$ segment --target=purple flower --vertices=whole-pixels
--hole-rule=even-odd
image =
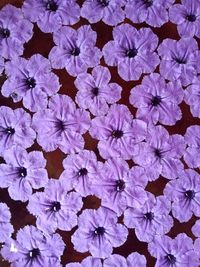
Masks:
[[[5,203],[0,203],[0,223],[1,227],[0,236],[0,243],[5,242],[11,235],[14,231],[14,229],[11,223],[10,224],[11,214],[9,208]]]
[[[137,145],[137,148],[135,148],[135,154],[133,155],[133,159],[135,163],[140,165],[145,168],[151,181],[157,179],[161,175],[168,179],[173,179],[177,178],[178,174],[183,168],[183,164],[180,160],[183,154],[185,149],[185,145],[184,138],[180,135],[176,134],[170,136],[166,129],[160,125],[158,126],[153,126],[149,127],[148,132],[147,139],[146,137],[147,142],[145,143],[143,142]]]
[[[73,227],[77,225],[77,217],[76,213],[82,208],[82,200],[79,194],[74,192],[68,192],[72,189],[68,182],[63,183],[58,180],[51,179],[45,187],[44,192],[38,192],[34,194],[29,198],[29,202],[27,208],[30,213],[37,217],[36,226],[44,232],[48,233],[52,233],[59,229],[65,231],[70,231]]]
[[[171,7],[169,11],[169,15],[170,21],[178,25],[177,27],[179,35],[182,37],[192,37],[195,35],[200,38],[200,4],[199,0],[181,0],[181,4],[176,4]]]
[[[66,264],[66,266],[64,267],[101,267],[103,266],[101,262],[101,259],[95,258],[91,256],[89,256],[86,258],[80,263],[77,262],[73,263]]]
[[[200,156],[199,158],[200,150],[200,126],[196,125],[191,125],[193,126],[188,127],[185,136],[185,140],[188,146],[184,154],[184,159],[187,164],[190,168],[200,168]]]
[[[4,152],[4,159],[7,164],[0,164],[0,188],[7,188],[8,186],[8,191],[11,198],[15,200],[27,201],[32,193],[32,188],[37,189],[45,186],[48,180],[47,172],[45,168],[46,164],[46,160],[43,156],[42,152],[37,151],[33,151],[29,153],[23,148],[19,146],[14,146]]]
[[[170,237],[166,236],[155,236],[153,242],[149,243],[148,248],[149,251],[151,255],[157,259],[155,266],[156,267],[169,267],[173,266],[180,267],[198,267],[199,265],[199,261],[197,256],[193,248],[193,243],[192,239],[187,236],[186,234],[182,233],[175,237],[175,239],[171,239]]]
[[[0,11],[0,54],[3,58],[10,59],[11,59],[18,56],[23,54],[23,49],[24,51],[23,45],[24,43],[29,41],[31,38],[33,34],[33,27],[32,23],[25,19],[24,18],[21,9],[20,9],[8,4],[8,5],[4,6]]]
[[[145,256],[140,254],[136,252],[133,252],[125,259],[123,256],[115,254],[112,255],[108,258],[104,260],[104,262],[103,267],[139,267],[146,267],[146,260]]]
[[[126,160],[131,158],[134,151],[133,151],[135,144],[140,142],[144,140],[146,136],[146,130],[147,126],[146,123],[141,120],[133,119],[132,115],[127,107],[124,105],[113,104],[110,108],[107,115],[95,118],[92,120],[92,124],[90,129],[90,133],[93,138],[99,139],[98,148],[101,156],[105,159],[112,157],[121,157]]]
[[[124,12],[122,9],[125,3],[125,0],[93,0],[91,1],[85,0],[81,9],[81,15],[82,17],[87,19],[90,23],[95,23],[101,20],[102,19],[105,24],[112,25],[116,25],[124,20],[125,14],[124,16]]]
[[[196,117],[200,118],[200,79],[195,79],[195,80],[192,85],[188,86],[185,90],[185,93],[184,100],[190,107],[190,112],[191,112],[193,117]]]
[[[58,78],[55,74],[51,72],[51,68],[50,61],[39,54],[35,54],[28,60],[22,58],[18,58],[6,64],[6,73],[8,78],[5,82],[2,87],[2,94],[7,97],[11,96],[14,102],[17,102],[23,99],[23,105],[28,109],[33,112],[46,108],[48,100],[48,97],[53,95],[58,91],[60,87]]]
[[[65,169],[61,175],[60,179],[65,183],[72,185],[73,188],[84,197],[93,194],[91,186],[91,184],[95,179],[99,179],[99,176],[102,169],[102,163],[97,161],[97,158],[94,152],[92,151],[87,150],[83,150],[77,154],[72,155],[68,155],[63,161],[63,165]]]
[[[78,22],[80,18],[80,8],[78,4],[76,4],[76,0],[69,0],[65,1],[61,0],[25,0],[24,3],[22,7],[22,11],[23,11],[26,18],[33,22],[36,22],[38,26],[43,32],[48,33],[54,32],[60,28],[64,25],[72,25]]]
[[[102,55],[101,51],[96,47],[95,47],[97,36],[96,32],[92,30],[90,25],[85,25],[80,27],[76,32],[76,30],[66,26],[60,28],[58,31],[54,32],[53,37],[56,46],[53,47],[49,54],[49,58],[52,64],[53,68],[58,69],[65,68],[68,73],[73,76],[76,76],[81,73],[86,72],[88,68],[95,67],[100,63],[100,59]]]
[[[145,22],[150,25],[154,27],[159,27],[163,25],[164,23],[168,22],[168,13],[167,9],[173,4],[175,0],[158,0],[160,1],[154,0],[128,0],[125,9],[126,16],[133,22],[136,23],[140,23]]]
[[[3,57],[0,56],[0,73],[1,75],[5,67],[5,63]]]
[[[158,73],[153,73],[148,76],[145,76],[142,81],[142,84],[134,87],[131,91],[130,102],[134,107],[138,108],[137,110],[136,117],[146,121],[155,124],[159,122],[166,125],[175,125],[176,121],[181,119],[182,114],[180,109],[178,105],[183,101],[184,92],[181,87],[180,83],[178,81],[166,83],[164,78],[162,78]]]
[[[191,230],[195,237],[197,237],[197,238],[194,243],[194,249],[197,254],[199,257],[200,259],[200,220],[197,220],[193,226]]]
[[[189,221],[193,214],[197,216],[200,216],[200,175],[192,169],[188,169],[181,172],[178,179],[171,181],[167,184],[164,190],[164,194],[168,197],[167,198],[173,201],[172,206],[172,212],[173,216],[179,220],[181,222],[185,222]]]
[[[37,142],[41,145],[43,149],[47,152],[55,150],[59,148],[65,153],[74,153],[79,151],[83,149],[84,145],[84,140],[81,134],[86,132],[90,125],[90,118],[88,112],[80,109],[76,109],[75,104],[71,98],[65,95],[61,95],[57,94],[49,99],[49,108],[38,112],[34,114],[33,119],[33,126],[37,133]]]
[[[26,226],[18,231],[16,236],[16,240],[11,239],[7,241],[1,251],[3,258],[11,263],[11,267],[19,266],[22,267],[39,267],[43,266],[54,267],[61,267],[60,258],[64,250],[65,245],[60,235],[56,234],[46,236],[39,230],[33,226]]]
[[[125,23],[113,29],[113,35],[114,41],[110,41],[104,46],[103,51],[105,62],[110,66],[117,66],[118,70],[119,76],[126,81],[134,80],[138,80],[143,73],[148,73],[153,72],[160,61],[157,55],[154,51],[158,44],[158,40],[157,36],[153,33],[151,29],[147,28],[142,28],[139,30],[130,25]]]
[[[1,157],[3,155],[5,150],[11,147],[12,145],[17,144],[25,148],[27,148],[31,146],[34,142],[34,140],[36,136],[35,132],[32,128],[32,123],[31,116],[21,108],[13,110],[10,108],[5,106],[1,106],[0,109],[0,153]]]
[[[149,193],[148,198],[144,204],[139,207],[128,208],[124,213],[124,221],[125,225],[129,228],[135,228],[135,232],[137,237],[140,241],[147,242],[152,241],[155,235],[163,235],[169,232],[173,224],[173,220],[169,213],[171,210],[171,202],[167,198],[163,196],[156,197],[155,198],[153,194]]]
[[[108,104],[112,104],[116,102],[121,98],[121,94],[122,88],[116,83],[109,83],[111,79],[111,75],[109,69],[101,66],[97,66],[92,70],[92,74],[85,73],[79,74],[75,81],[75,85],[78,90],[76,97],[76,101],[79,106],[84,109],[88,109],[94,116],[98,116],[105,115],[109,108]]]
[[[158,52],[161,58],[160,68],[160,72],[163,77],[168,80],[173,81],[179,79],[184,86],[188,85],[193,81],[196,76],[199,69],[199,61],[200,53],[198,49],[198,45],[194,38],[183,38],[178,41],[170,39],[166,39],[162,42],[158,48]]]
[[[102,199],[101,205],[107,207],[112,210],[116,212],[119,217],[128,206],[138,208],[143,205],[146,199],[146,193],[144,189],[148,182],[146,175],[143,168],[136,166],[131,169],[129,167],[125,160],[118,158],[114,159],[108,159],[105,164],[100,173],[100,179],[93,180],[93,185],[96,195]]]
[[[127,228],[121,224],[117,223],[117,215],[109,209],[104,208],[100,208],[97,210],[84,210],[78,219],[78,230],[72,235],[71,239],[75,249],[80,252],[84,252],[89,251],[93,257],[105,258],[112,254],[113,247],[118,247],[122,245],[126,240],[128,233]]]

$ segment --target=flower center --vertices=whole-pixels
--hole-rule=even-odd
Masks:
[[[61,209],[61,205],[60,202],[55,201],[55,202],[52,203],[52,210],[56,212],[60,210]]]
[[[190,14],[186,16],[186,19],[191,22],[197,21],[196,20],[196,16],[194,14]]]
[[[111,137],[117,138],[117,139],[122,137],[123,135],[123,131],[119,130],[114,130],[111,135],[113,136]]]
[[[138,52],[136,48],[132,48],[134,49],[130,49],[126,51],[126,56],[130,58],[134,58],[137,54]]]
[[[99,4],[104,7],[108,6],[109,5],[109,1],[111,0],[98,0]]]
[[[154,152],[156,157],[161,158],[162,157],[162,153],[159,149],[155,149]]]
[[[61,120],[59,120],[55,122],[56,126],[57,129],[61,131],[64,131],[65,129],[65,125],[63,121]]]
[[[35,248],[29,251],[29,257],[33,259],[37,257],[40,253],[40,250],[37,248]]]
[[[27,176],[27,172],[26,168],[22,167],[19,167],[19,173],[20,177],[26,177]]]
[[[176,63],[181,64],[186,64],[187,62],[186,58],[185,60],[183,56],[183,58],[177,58],[179,57],[175,58]]]
[[[30,89],[35,87],[36,86],[36,82],[34,78],[30,77],[26,79],[26,85],[29,87],[27,88],[31,88]]]
[[[9,37],[10,35],[10,31],[8,29],[4,28],[0,28],[0,34],[1,38],[3,38],[4,39]]]
[[[143,0],[144,3],[147,8],[152,6],[153,4],[153,0]]]
[[[117,180],[116,183],[116,191],[120,192],[124,190],[125,188],[125,182],[124,181],[120,179],[121,180]]]
[[[184,194],[186,195],[184,196],[190,200],[194,199],[195,195],[195,192],[192,190],[187,190]]]
[[[11,127],[9,127],[5,129],[5,132],[10,135],[13,135],[15,133],[15,129]]]
[[[47,2],[46,9],[49,11],[53,11],[53,12],[57,11],[58,7],[57,3],[55,1],[51,0],[50,0]]]
[[[99,227],[95,229],[94,234],[100,236],[102,236],[105,232],[105,228],[103,227]]]
[[[150,221],[153,220],[154,216],[154,213],[150,212],[148,212],[144,214],[145,219]]]
[[[76,56],[78,56],[80,53],[80,49],[77,47],[76,47],[72,49],[71,54],[71,55]]]
[[[78,173],[78,176],[83,176],[87,175],[88,172],[86,168],[81,168]]]
[[[166,257],[167,261],[171,264],[175,264],[176,263],[176,259],[174,255],[170,254],[167,254]]]
[[[161,102],[161,97],[159,96],[154,96],[151,100],[151,105],[154,106],[158,106]]]
[[[92,87],[92,93],[94,96],[98,96],[99,92],[99,88],[98,87],[94,87],[93,89]]]

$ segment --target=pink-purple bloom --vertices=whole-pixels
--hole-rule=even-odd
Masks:
[[[33,112],[46,108],[48,102],[48,98],[54,94],[59,90],[60,86],[58,77],[53,73],[51,72],[51,68],[50,61],[39,54],[34,54],[31,58],[27,60],[23,58],[18,58],[10,62],[6,63],[5,70],[6,74],[8,78],[4,83],[2,87],[2,94],[7,97],[11,97],[15,103],[23,99],[23,106]]]
[[[53,39],[56,45],[52,49],[49,54],[49,58],[52,64],[52,68],[59,69],[65,68],[68,73],[73,76],[76,76],[81,73],[86,72],[88,68],[95,67],[100,63],[100,59],[102,55],[101,51],[95,46],[97,37],[96,31],[93,31],[90,25],[85,25],[76,30],[70,27],[66,26],[61,27],[58,31],[54,32]]]
[[[184,92],[181,87],[180,82],[176,81],[166,83],[163,77],[156,73],[153,73],[148,76],[144,77],[141,84],[134,87],[131,91],[130,99],[130,103],[137,108],[136,117],[145,121],[155,124],[159,122],[166,125],[175,125],[177,121],[181,119],[182,115],[181,109],[178,105],[183,101]]]
[[[198,78],[196,78],[194,82],[189,86],[185,89],[185,93],[184,100],[190,107],[190,112],[191,112],[193,117],[197,117],[200,118],[200,79]]]
[[[38,26],[42,31],[46,33],[50,33],[54,32],[60,28],[64,25],[72,25],[78,22],[80,18],[80,8],[78,4],[77,5],[76,0],[69,0],[65,1],[61,0],[25,0],[22,7],[22,10],[26,18],[33,22],[36,22]]]
[[[11,236],[14,231],[14,229],[10,221],[11,217],[11,213],[9,208],[5,203],[1,203],[0,201],[0,224],[1,228],[0,233],[0,243],[4,242],[11,237]]]
[[[45,168],[46,164],[46,160],[44,157],[42,152],[38,151],[33,151],[29,153],[23,148],[20,146],[13,146],[13,147],[5,151],[3,156],[6,163],[0,164],[0,188],[8,188],[8,191],[11,198],[15,200],[27,201],[32,193],[32,188],[37,189],[45,186],[48,180],[47,172]]]
[[[128,234],[128,230],[124,225],[117,223],[117,216],[114,212],[109,209],[103,208],[101,207],[97,210],[84,210],[78,219],[78,228],[72,236],[71,240],[74,246],[74,249],[80,252],[85,252],[89,251],[93,257],[105,258],[111,255],[114,247],[118,247],[122,245],[126,240]]]
[[[65,153],[74,153],[79,151],[83,149],[84,145],[84,140],[82,134],[86,132],[90,125],[90,118],[88,112],[81,109],[77,109],[75,104],[69,96],[56,94],[49,101],[48,108],[40,111],[34,114],[33,119],[33,126],[37,133],[37,141],[45,151],[49,152],[55,150],[59,148]]]
[[[76,101],[79,106],[84,109],[88,109],[94,116],[98,116],[105,115],[109,108],[108,104],[112,104],[117,102],[121,97],[121,93],[122,89],[121,86],[116,83],[110,83],[111,75],[109,69],[101,66],[98,66],[93,69],[91,74],[87,73],[83,73],[78,75],[75,81],[75,85],[78,90],[76,97]]]
[[[143,73],[149,73],[153,72],[160,61],[158,55],[154,52],[158,44],[158,40],[157,36],[153,33],[151,29],[147,28],[142,28],[138,30],[129,24],[125,23],[113,29],[113,41],[110,41],[104,46],[103,51],[105,61],[107,65],[112,66],[116,66],[118,69],[118,73],[120,77],[126,81],[135,80],[139,79]]]

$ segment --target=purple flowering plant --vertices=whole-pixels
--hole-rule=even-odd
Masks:
[[[0,203],[0,224],[1,228],[0,235],[0,243],[4,242],[11,236],[14,231],[14,229],[10,221],[11,217],[11,213],[9,207],[4,203]]]
[[[186,88],[184,96],[184,100],[190,107],[190,112],[191,112],[193,117],[197,117],[200,118],[200,92],[199,88],[200,86],[200,82],[199,78],[196,78],[194,82]]]

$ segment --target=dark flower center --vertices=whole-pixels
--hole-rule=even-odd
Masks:
[[[154,96],[151,100],[151,105],[154,106],[158,106],[161,102],[161,97],[159,96]]]
[[[153,220],[154,216],[154,213],[150,212],[148,212],[144,214],[145,219],[150,221]]]
[[[126,56],[130,58],[134,58],[137,54],[138,52],[136,48],[132,48],[134,49],[130,49],[126,51]]]
[[[109,5],[109,1],[111,0],[98,0],[99,4],[104,7],[108,6]]]
[[[121,180],[117,180],[116,183],[116,191],[120,192],[124,190],[125,188],[125,182],[124,181],[120,179]]]
[[[40,250],[37,248],[35,248],[29,251],[29,257],[32,259],[36,258],[40,253]]]
[[[143,0],[145,5],[147,8],[153,5],[153,0]]]
[[[105,232],[105,228],[103,227],[99,227],[95,229],[94,234],[100,236],[102,236]]]
[[[93,89],[92,87],[92,93],[94,96],[98,96],[99,92],[99,88],[98,87],[94,87]]]
[[[5,132],[10,135],[13,135],[15,133],[15,129],[11,127],[9,127],[5,129]]]
[[[46,8],[47,10],[55,12],[56,10],[57,12],[58,7],[57,3],[55,1],[51,0],[49,0],[47,3]]]
[[[175,256],[171,254],[167,254],[166,257],[167,261],[171,264],[175,264],[176,262],[176,257]]]
[[[117,138],[117,139],[122,137],[123,135],[123,131],[119,130],[114,130],[111,135],[113,136],[111,137]]]
[[[26,79],[26,85],[29,87],[27,88],[31,88],[30,89],[35,87],[36,85],[36,80],[34,78],[30,77]]]
[[[78,173],[79,176],[83,176],[87,175],[88,172],[86,168],[81,168]]]
[[[0,28],[0,34],[1,38],[3,38],[4,39],[9,37],[10,35],[10,31],[8,29],[4,28]]]
[[[192,190],[187,190],[184,194],[186,195],[184,196],[190,200],[192,200],[195,196],[195,192]]]
[[[196,16],[193,14],[189,14],[191,15],[187,15],[186,18],[188,21],[192,22],[196,21]]]
[[[72,49],[71,54],[71,55],[76,56],[78,56],[80,53],[80,49],[77,47],[76,47]]]
[[[19,167],[19,173],[20,177],[26,177],[27,176],[27,172],[26,168],[22,167]]]
[[[162,153],[159,149],[155,149],[154,152],[156,157],[161,158],[162,157]]]
[[[64,131],[65,129],[65,125],[63,121],[62,120],[58,120],[57,122],[56,120],[56,128],[61,131]]]
[[[52,210],[56,212],[60,210],[61,208],[61,204],[58,202],[56,201],[52,203]]]
[[[185,57],[181,58],[175,58],[175,61],[179,64],[186,64],[187,62],[186,58],[185,60],[184,58]]]

